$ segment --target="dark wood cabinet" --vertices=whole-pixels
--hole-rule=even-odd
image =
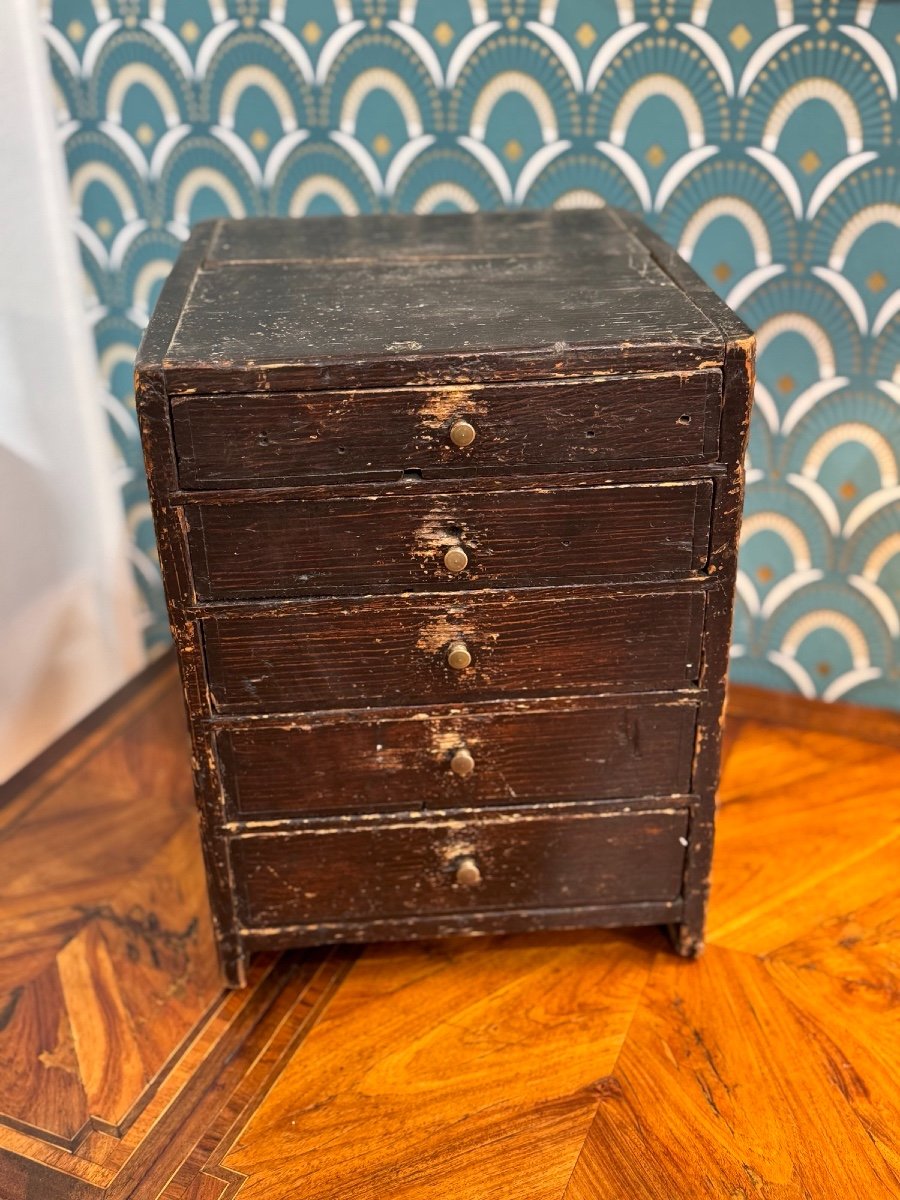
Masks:
[[[163,573],[194,746],[194,772],[211,898],[226,979],[241,984],[250,950],[316,942],[587,925],[669,923],[679,952],[693,955],[702,944],[753,367],[753,336],[672,251],[628,213],[601,211],[209,222],[195,229],[163,291],[137,359],[138,408]]]

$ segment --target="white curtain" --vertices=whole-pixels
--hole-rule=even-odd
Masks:
[[[35,0],[2,0],[0,7],[0,399],[0,777],[4,779],[135,672],[144,663],[138,601],[127,558],[128,539],[116,480],[116,455],[101,405],[96,359],[84,309],[80,267],[71,231],[64,165],[52,114],[49,68]]]

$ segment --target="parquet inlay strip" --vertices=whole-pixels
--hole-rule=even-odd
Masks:
[[[257,957],[246,992],[221,994],[215,974],[176,685],[158,675],[86,735],[50,764],[47,779],[27,778],[0,835],[0,895],[6,938],[0,954],[0,1200],[429,1200],[459,1194],[478,1200],[669,1200],[741,1197],[745,1200],[893,1200],[900,1192],[900,905],[895,887],[900,850],[900,757],[879,720],[869,742],[866,716],[796,706],[796,725],[774,724],[751,695],[744,717],[729,722],[707,953],[696,965],[677,961],[656,931],[526,936],[369,947],[362,950]]]

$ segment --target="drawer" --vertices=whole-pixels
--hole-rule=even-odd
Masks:
[[[231,841],[232,866],[237,878],[244,923],[251,927],[308,924],[499,909],[560,908],[673,900],[681,894],[688,819],[685,809],[664,808],[630,813],[591,810],[566,813],[521,810],[467,822],[425,819],[374,823],[305,832],[244,834]]]
[[[200,600],[432,590],[445,585],[460,590],[481,587],[532,586],[637,579],[669,579],[687,576],[705,566],[708,551],[712,485],[708,480],[682,482],[543,489],[538,486],[499,490],[494,487],[451,493],[424,493],[417,487],[393,488],[364,496],[187,505],[186,511],[195,589]]]
[[[717,456],[722,377],[717,369],[684,374],[674,373],[540,383],[336,392],[190,396],[172,399],[172,424],[181,486],[188,489],[302,485],[317,477],[394,477],[408,469],[451,471],[514,469],[552,464],[599,468],[629,464],[684,465],[712,460]],[[474,440],[458,446],[450,433],[460,420],[473,427]]]
[[[616,703],[568,700],[527,705],[511,712],[422,713],[397,718],[383,717],[274,726],[260,724],[218,731],[217,744],[229,814],[237,819],[394,810],[441,809],[534,802],[603,800],[633,796],[664,796],[689,792],[697,705],[690,701]]]
[[[246,613],[236,608],[202,619],[212,701],[222,713],[282,712],[437,704],[508,697],[541,697],[581,692],[667,690],[695,684],[698,676],[705,596],[700,590],[629,593],[589,588],[472,593],[466,596],[430,595],[298,602],[270,612]],[[472,661],[461,669],[454,669],[448,661],[465,662],[462,645]]]

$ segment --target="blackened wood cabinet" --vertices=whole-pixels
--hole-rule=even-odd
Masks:
[[[667,923],[682,955],[702,947],[753,369],[753,335],[672,251],[628,213],[600,211],[209,222],[194,229],[159,300],[136,362],[138,408],[165,589],[184,687],[209,888],[226,980],[240,986],[252,950],[335,941],[586,926]]]

